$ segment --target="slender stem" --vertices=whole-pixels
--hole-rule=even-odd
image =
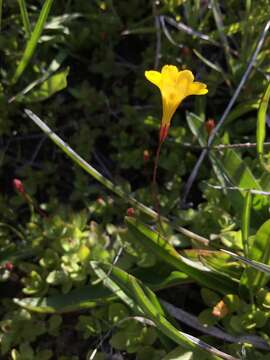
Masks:
[[[27,38],[30,38],[31,34],[31,27],[27,10],[25,0],[18,0],[19,5],[22,19],[23,24],[24,28]]]
[[[161,145],[162,147],[162,141],[159,141],[156,153],[155,159],[153,172],[152,187],[152,191],[154,204],[156,212],[158,216],[158,222],[160,226],[160,229],[163,230],[162,226],[160,210],[160,205],[158,188],[157,181],[157,172],[160,155]]]

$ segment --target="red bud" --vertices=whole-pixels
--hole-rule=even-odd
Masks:
[[[13,185],[14,189],[18,191],[19,193],[24,194],[26,193],[23,183],[22,184],[21,180],[15,178],[14,180],[13,178]]]
[[[135,215],[135,211],[134,208],[130,207],[132,208],[128,208],[127,211],[127,216],[132,217]]]
[[[183,57],[187,57],[190,56],[191,52],[189,48],[187,47],[183,47],[181,50],[181,54]]]
[[[208,119],[205,123],[205,127],[209,137],[212,131],[215,127],[216,126],[215,121],[214,119]]]
[[[11,272],[13,270],[14,266],[10,261],[6,263],[4,267],[5,267],[5,269]]]

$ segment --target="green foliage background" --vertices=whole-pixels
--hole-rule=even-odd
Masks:
[[[0,345],[1,359],[23,360],[132,359],[209,359],[226,358],[211,352],[205,352],[179,331],[174,338],[174,328],[193,335],[236,359],[267,359],[269,355],[269,268],[263,266],[270,265],[269,180],[269,157],[267,144],[262,154],[267,131],[270,67],[270,36],[266,36],[249,77],[214,142],[214,146],[225,147],[212,150],[203,163],[188,198],[189,205],[182,209],[181,202],[184,186],[208,137],[205,123],[211,118],[218,124],[250,61],[269,16],[269,0],[245,1],[164,0],[154,3],[141,0],[89,1],[29,1],[2,0],[1,6],[0,58],[0,156],[1,165],[0,222]],[[160,94],[145,79],[144,70],[160,69],[165,63],[192,70],[197,79],[207,84],[210,93],[204,97],[188,97],[176,112],[168,139],[162,147],[158,173],[161,214],[171,219],[160,228],[155,220],[135,207],[133,217],[124,218],[130,205],[93,179],[59,150],[25,113],[25,107],[34,112],[78,153],[104,176],[145,205],[153,208],[151,180],[161,114]],[[227,335],[239,340],[233,342],[186,324],[178,324],[161,300],[166,300],[190,314],[206,327],[218,325]],[[26,191],[26,196],[14,188],[13,178],[21,179]],[[211,242],[198,243],[194,234]],[[218,303],[225,312],[216,316]],[[225,146],[239,143],[243,145],[232,149]],[[218,250],[222,248],[231,251],[233,255]],[[183,227],[193,232],[176,231]],[[258,153],[255,146],[244,145],[257,142]],[[104,282],[104,276],[111,280]]]

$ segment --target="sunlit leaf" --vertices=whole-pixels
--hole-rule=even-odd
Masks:
[[[51,8],[53,1],[54,0],[46,0],[43,6],[36,24],[30,38],[27,43],[22,58],[19,63],[16,69],[13,79],[13,83],[16,83],[19,78],[22,74],[27,66],[33,55],[37,46],[39,39],[42,33],[43,29]]]
[[[58,73],[53,75],[46,80],[38,87],[37,87],[32,91],[26,95],[19,97],[18,100],[19,101],[26,103],[30,103],[43,101],[47,99],[56,93],[66,88],[67,84],[67,77],[69,73],[69,68],[67,68]]]

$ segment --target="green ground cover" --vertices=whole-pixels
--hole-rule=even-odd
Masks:
[[[269,359],[270,341],[270,222],[269,218],[270,172],[269,144],[267,136],[269,125],[268,106],[270,94],[270,25],[269,0],[164,0],[153,2],[138,0],[74,1],[0,0],[0,215],[0,358],[4,360],[78,360],[135,359],[140,360]],[[159,71],[167,64],[193,72],[196,81],[206,84],[209,92],[203,96],[188,96],[174,113],[168,135],[160,150],[156,184],[152,180],[162,114],[162,103],[159,91],[145,78],[145,71]]]

